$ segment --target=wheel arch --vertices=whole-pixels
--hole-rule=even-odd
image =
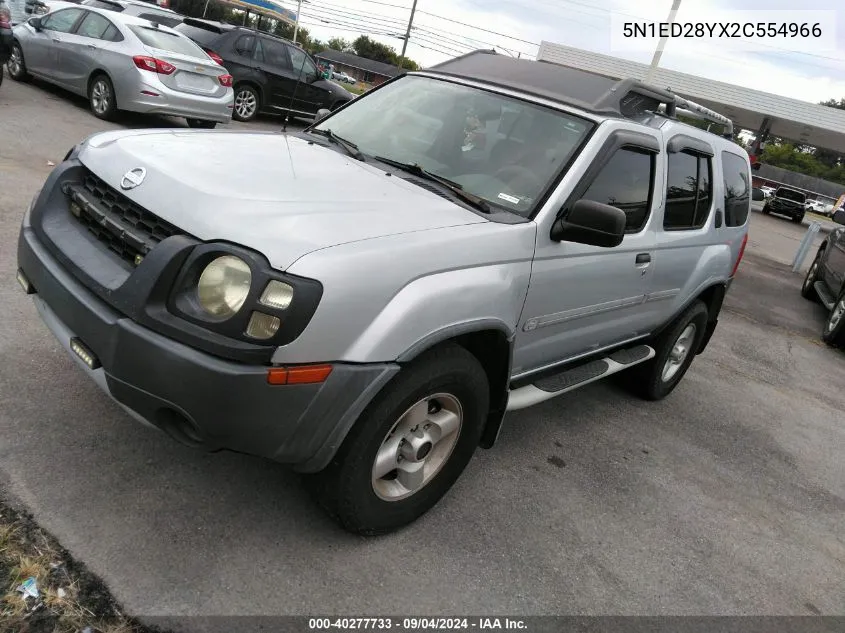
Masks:
[[[265,102],[265,98],[264,91],[260,85],[255,81],[251,79],[243,79],[234,84],[233,88],[233,92],[237,92],[237,89],[244,86],[248,86],[256,91],[259,99],[259,103],[258,105],[259,109],[262,108]]]
[[[398,357],[399,365],[408,363],[421,354],[437,346],[449,344],[457,344],[473,354],[485,371],[490,389],[490,405],[486,422],[479,444],[484,448],[491,448],[496,440],[506,411],[513,353],[514,334],[504,322],[493,319],[485,319],[480,321],[451,325],[430,334],[415,344]]]
[[[702,353],[707,346],[717,325],[718,319],[728,287],[728,282],[720,281],[706,286],[694,294],[677,309],[668,320],[652,333],[653,338],[659,335],[666,329],[696,301],[701,301],[708,310],[708,322],[706,331],[696,354]]]

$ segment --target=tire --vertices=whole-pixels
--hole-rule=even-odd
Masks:
[[[764,204],[763,208],[762,209],[762,213],[767,215],[770,214],[770,210],[768,204]]]
[[[88,95],[90,108],[95,117],[103,120],[110,121],[114,119],[117,113],[116,101],[116,97],[113,85],[109,77],[104,74],[97,74],[92,77],[89,83]]]
[[[845,289],[844,287],[837,298],[825,325],[824,331],[822,335],[822,340],[830,346],[840,348],[845,348]]]
[[[218,122],[189,118],[187,118],[186,121],[189,128],[200,129],[214,129]]]
[[[442,498],[462,473],[479,443],[489,405],[489,387],[486,374],[476,358],[462,347],[447,345],[427,352],[407,366],[385,387],[359,418],[329,466],[322,472],[311,476],[307,482],[318,503],[347,531],[364,535],[379,535],[395,530],[419,518]],[[411,482],[414,471],[423,478],[414,491],[402,484]],[[384,459],[383,473],[380,477],[374,470],[380,449]],[[440,424],[448,423],[455,430],[437,438]],[[420,464],[432,470],[427,474]]]
[[[795,223],[800,223],[803,221],[804,215],[802,214],[802,215],[793,217],[792,220]]]
[[[703,302],[697,300],[682,313],[652,344],[657,354],[652,360],[632,368],[628,384],[635,394],[646,400],[660,400],[669,395],[684,376],[695,356],[706,330],[708,319],[708,311]],[[672,359],[671,372],[669,365]]]
[[[13,45],[10,57],[6,64],[7,69],[9,73],[9,77],[14,80],[20,82],[27,81],[30,77],[26,70],[25,62],[22,50],[16,41]]]
[[[815,282],[818,281],[818,270],[821,259],[824,253],[824,249],[820,248],[809,269],[801,288],[801,295],[806,299],[817,303],[819,299],[817,292],[814,286]]]
[[[234,104],[232,116],[235,120],[245,122],[251,121],[255,119],[261,107],[260,97],[256,89],[249,85],[244,84],[235,87],[234,94]]]

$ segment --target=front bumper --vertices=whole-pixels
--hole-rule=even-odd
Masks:
[[[116,86],[120,109],[147,114],[168,115],[226,123],[230,122],[234,103],[234,92],[229,88],[221,97],[206,96],[173,90],[161,82],[154,74],[141,70],[128,73],[121,79],[126,85]],[[159,96],[148,95],[144,92],[152,92]]]
[[[35,304],[46,325],[82,368],[107,394],[138,420],[156,427],[182,443],[214,450],[223,448],[265,457],[294,466],[304,472],[318,471],[330,461],[351,426],[376,393],[398,370],[397,364],[337,365],[322,384],[294,385],[269,385],[267,379],[268,366],[244,364],[215,357],[149,330],[111,308],[82,285],[47,250],[32,229],[25,223],[18,241],[18,266],[30,285]],[[71,338],[77,338],[95,355],[101,366],[91,370],[70,347]]]

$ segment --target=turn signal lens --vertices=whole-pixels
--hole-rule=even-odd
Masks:
[[[312,365],[289,368],[277,367],[268,370],[268,383],[272,385],[301,384],[314,384],[324,382],[328,377],[333,369],[331,365]]]
[[[271,280],[263,292],[260,298],[260,303],[271,308],[282,310],[287,309],[291,303],[293,295],[293,288],[288,284],[275,280]]]
[[[257,311],[252,313],[246,331],[246,335],[257,339],[265,340],[273,337],[278,331],[281,324],[280,318]]]

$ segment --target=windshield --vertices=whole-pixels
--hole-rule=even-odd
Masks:
[[[136,36],[147,46],[169,52],[191,56],[204,59],[207,58],[206,54],[194,43],[186,37],[176,33],[155,28],[135,25],[128,26]]]
[[[466,191],[493,204],[523,215],[528,215],[556,176],[579,148],[592,126],[590,122],[556,110],[474,88],[431,78],[409,75],[356,100],[314,128],[320,130],[327,130],[356,145],[362,153],[408,164],[417,164],[427,171],[459,184]]]
[[[803,193],[793,190],[783,188],[779,188],[777,192],[777,197],[801,203],[805,203],[805,196]]]

